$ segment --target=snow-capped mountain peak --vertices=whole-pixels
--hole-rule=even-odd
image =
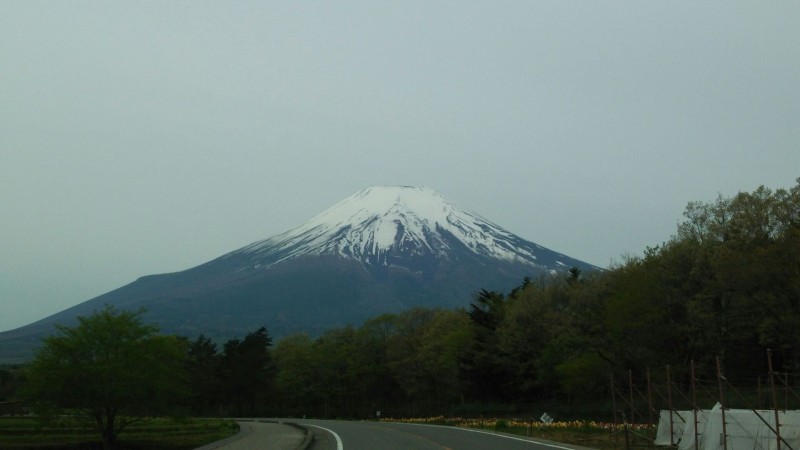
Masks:
[[[310,220],[288,231],[265,240],[254,243],[233,253],[245,254],[262,264],[271,265],[301,256],[316,255],[335,255],[358,259],[370,265],[386,265],[389,258],[400,257],[431,256],[439,258],[452,258],[455,252],[462,252],[465,248],[474,255],[541,266],[540,254],[547,253],[563,257],[564,261],[549,261],[566,268],[571,258],[553,252],[518,237],[476,214],[459,209],[434,190],[426,187],[392,186],[377,186],[364,189],[347,198]]]
[[[53,330],[56,323],[75,323],[78,317],[110,304],[123,309],[144,307],[151,321],[158,323],[163,332],[182,335],[231,336],[265,326],[278,336],[301,332],[320,334],[334,326],[362,323],[372,317],[416,307],[466,308],[472,295],[479,289],[505,291],[517,286],[526,277],[564,272],[572,266],[590,272],[598,268],[518,237],[476,214],[459,209],[432,189],[408,187],[371,187],[352,195],[310,220],[286,232],[252,244],[190,269],[174,273],[150,275],[23,328],[0,336],[0,361],[33,355],[32,343]]]

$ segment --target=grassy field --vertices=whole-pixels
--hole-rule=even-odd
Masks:
[[[178,420],[163,418],[152,418],[130,425],[119,437],[118,450],[189,450],[232,435],[238,431],[238,427],[233,421],[217,419],[192,419]],[[98,433],[91,427],[91,423],[74,417],[62,416],[46,422],[30,417],[0,417],[0,450],[35,450],[39,449],[56,450],[93,450],[102,448]]]
[[[480,429],[516,434],[557,442],[604,450],[640,449],[655,449],[654,441],[656,429],[654,425],[629,425],[626,430],[625,425],[588,421],[559,422],[547,423],[494,418],[477,419],[432,417],[416,419],[383,419],[392,422],[426,423]]]

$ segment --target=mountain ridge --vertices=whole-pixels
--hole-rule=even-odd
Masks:
[[[301,331],[315,336],[335,326],[358,325],[370,317],[420,306],[439,308],[466,307],[479,289],[506,291],[518,286],[524,277],[551,276],[575,267],[587,272],[601,269],[521,238],[477,214],[461,210],[430,188],[381,186],[363,189],[288,231],[257,241],[197,266],[174,273],[143,276],[133,282],[24,327],[0,333],[0,362],[16,362],[30,358],[39,338],[52,332],[56,323],[73,326],[77,316],[90,314],[108,304],[123,309],[146,309],[144,319],[159,326],[162,332],[195,337],[200,334],[221,340],[236,337],[265,325],[275,338]]]

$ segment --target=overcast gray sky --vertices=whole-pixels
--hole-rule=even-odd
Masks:
[[[477,212],[523,238],[602,267],[670,239],[688,201],[707,201],[763,186],[791,188],[800,171],[800,2],[592,1],[421,1],[265,2],[159,1],[113,2],[5,0],[0,7],[0,331],[24,325],[150,274],[180,271],[293,227],[363,187],[386,184],[430,186],[460,207]]]

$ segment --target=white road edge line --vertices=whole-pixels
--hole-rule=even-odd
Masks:
[[[504,438],[509,439],[531,443],[550,447],[565,450],[573,450],[573,449],[566,447],[526,439],[514,437],[487,431],[464,428],[458,428],[466,431],[487,434]]]
[[[335,432],[334,431],[324,427],[316,425],[306,424],[302,424],[305,426],[310,426],[322,429],[332,434],[334,437],[337,443],[337,450],[342,450],[344,449],[342,441],[339,435]]]
[[[571,448],[542,442],[538,441],[510,436],[489,431],[441,425],[429,424],[418,424],[394,422],[386,422],[389,423],[398,423],[404,425],[439,427],[444,428],[486,434],[498,437],[540,445],[563,450],[575,450]]]

